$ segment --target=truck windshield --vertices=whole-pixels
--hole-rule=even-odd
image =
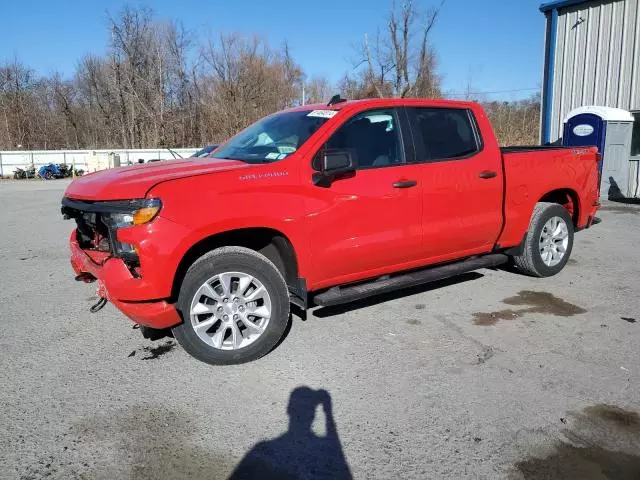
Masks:
[[[274,162],[282,159],[294,152],[322,125],[329,119],[325,117],[314,116],[311,111],[296,111],[279,113],[266,117],[242,131],[217,150],[211,157],[221,159],[231,159],[254,163]]]

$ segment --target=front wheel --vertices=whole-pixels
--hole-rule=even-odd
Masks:
[[[261,254],[243,247],[223,247],[209,252],[195,262],[188,270],[181,286],[178,301],[178,308],[184,322],[173,329],[174,336],[187,352],[194,357],[209,364],[222,365],[243,363],[258,359],[269,352],[281,339],[289,321],[289,297],[285,280],[274,264]]]
[[[565,266],[570,256],[573,247],[574,229],[571,217],[566,209],[561,205],[553,203],[539,202],[535,206],[525,240],[522,253],[512,258],[518,270],[528,275],[538,277],[547,277],[559,273]]]

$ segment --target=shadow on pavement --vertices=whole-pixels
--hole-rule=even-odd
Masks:
[[[308,387],[298,387],[291,392],[287,412],[289,416],[289,426],[288,431],[276,438],[258,443],[247,453],[230,476],[228,480],[262,479],[266,480],[279,479],[285,480],[302,479],[351,479],[352,476],[341,446],[333,417],[331,397],[326,390],[314,390]],[[317,435],[312,429],[318,405],[324,410],[326,432],[324,436]]]

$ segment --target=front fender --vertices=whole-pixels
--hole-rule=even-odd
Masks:
[[[155,186],[150,193],[154,197],[162,198],[163,206],[160,216],[182,227],[180,231],[187,232],[174,246],[170,261],[174,275],[186,253],[196,244],[214,235],[246,228],[267,228],[277,231],[289,240],[296,253],[299,275],[304,277],[309,268],[308,236],[304,227],[306,216],[304,204],[301,200],[304,196],[296,171],[291,169],[291,162],[282,161],[275,164],[257,165],[250,170],[255,173],[233,171],[176,180]]]

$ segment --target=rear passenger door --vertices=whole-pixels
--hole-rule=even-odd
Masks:
[[[424,258],[434,261],[479,253],[490,250],[497,238],[502,225],[502,208],[503,180],[501,155],[497,147],[489,149],[484,146],[476,120],[472,111],[464,108],[434,108],[410,107],[407,111],[412,129],[417,162],[421,164],[420,176],[422,188],[423,234],[422,246]]]

